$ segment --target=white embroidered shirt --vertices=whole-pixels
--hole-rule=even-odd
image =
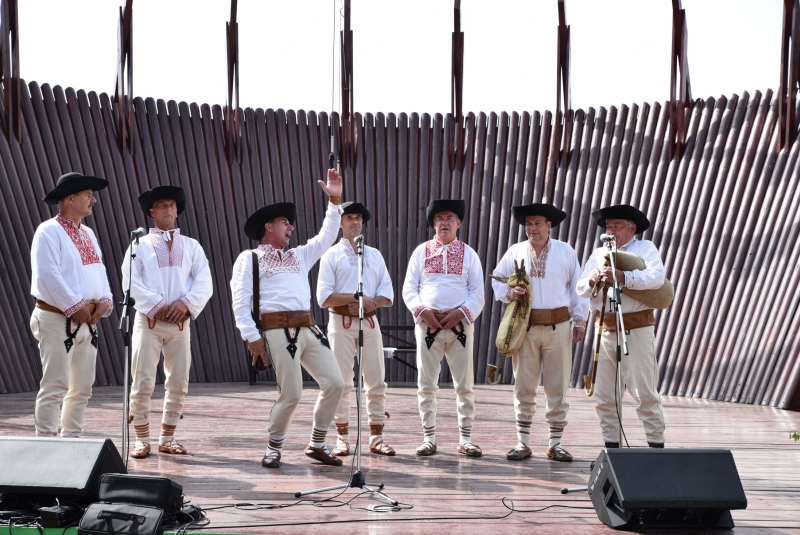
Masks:
[[[445,245],[434,238],[418,246],[413,252],[409,261],[402,292],[404,302],[413,315],[415,323],[421,322],[421,314],[426,308],[439,312],[457,308],[461,310],[467,323],[473,324],[484,307],[484,286],[483,271],[477,253],[469,246],[457,239]]]
[[[57,216],[40,224],[35,232],[31,247],[31,266],[32,270],[31,293],[35,298],[45,302],[63,311],[68,317],[85,305],[87,301],[96,300],[107,302],[109,307],[113,306],[112,296],[105,266],[102,262],[102,255],[94,231],[85,225],[75,226],[71,220]],[[111,315],[110,307],[104,316]]]
[[[348,240],[343,238],[339,242],[328,250],[321,258],[316,294],[317,301],[320,306],[334,293],[345,293],[354,294],[358,286],[358,255]],[[391,303],[394,299],[393,285],[381,253],[374,248],[365,245],[364,250],[363,291],[365,296],[373,298],[380,296],[387,298]]]
[[[129,264],[131,248],[126,251],[121,269],[123,290],[128,287],[129,273],[131,274],[131,295],[135,300],[135,309],[152,319],[163,308],[171,306],[175,301],[180,300],[186,305],[193,319],[197,318],[213,294],[213,285],[208,260],[201,245],[195,240],[180,234],[180,229],[166,232],[151,227],[149,234],[141,238],[138,246],[134,245],[135,255],[133,265]],[[168,241],[172,241],[172,249],[168,249]]]

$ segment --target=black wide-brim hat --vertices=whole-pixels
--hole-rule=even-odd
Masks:
[[[156,202],[160,200],[175,200],[179,216],[184,212],[186,205],[186,197],[185,192],[182,188],[177,186],[166,185],[164,186],[158,186],[144,192],[138,197],[138,202],[141,209],[146,215],[149,215],[149,211]]]
[[[46,203],[52,205],[57,204],[61,200],[72,194],[87,190],[98,191],[104,189],[108,186],[108,180],[99,177],[87,176],[77,172],[71,172],[63,175],[59,178],[56,185],[42,200]]]
[[[262,231],[266,223],[280,217],[286,217],[291,225],[295,224],[297,211],[295,204],[288,202],[281,202],[266,206],[258,210],[249,217],[244,226],[244,232],[251,240],[260,241],[263,234]]]
[[[525,225],[527,216],[540,216],[544,217],[551,222],[551,226],[555,227],[561,223],[566,217],[566,213],[552,205],[543,203],[536,203],[532,204],[512,207],[513,218],[521,225]]]
[[[365,224],[370,220],[371,216],[369,211],[366,206],[361,203],[351,201],[342,204],[341,206],[343,210],[342,215],[351,214],[358,214],[362,215],[362,223]]]
[[[465,215],[466,205],[465,200],[458,200],[440,199],[438,200],[431,200],[426,210],[426,217],[429,224],[432,228],[434,218],[436,214],[445,211],[450,211],[456,214],[460,221],[463,221]]]
[[[638,209],[632,206],[631,205],[616,205],[600,209],[592,213],[592,216],[600,228],[605,228],[607,219],[622,219],[632,221],[636,226],[636,233],[640,233],[645,231],[650,227],[650,223],[645,214]]]

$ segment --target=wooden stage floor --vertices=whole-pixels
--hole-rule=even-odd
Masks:
[[[587,485],[590,462],[597,457],[602,442],[592,400],[577,388],[570,391],[569,421],[563,444],[575,457],[574,463],[557,463],[546,458],[547,432],[543,414],[544,394],[539,394],[541,412],[535,418],[532,435],[533,457],[518,463],[505,460],[505,453],[516,444],[511,386],[477,386],[473,441],[481,446],[485,455],[477,460],[458,455],[454,392],[450,385],[442,385],[439,395],[437,438],[439,451],[434,457],[420,458],[413,453],[421,438],[415,387],[390,386],[387,409],[391,414],[384,435],[399,454],[391,459],[364,452],[361,465],[369,486],[385,485],[385,493],[412,508],[390,512],[370,509],[383,503],[350,487],[332,501],[296,504],[293,492],[347,483],[352,455],[342,467],[324,466],[304,456],[317,389],[308,384],[285,442],[282,468],[273,471],[261,468],[269,411],[276,396],[276,386],[268,384],[192,384],[177,437],[191,452],[186,456],[159,454],[128,462],[129,473],[168,476],[183,485],[185,495],[208,512],[210,531],[232,533],[404,533],[473,533],[485,530],[500,534],[535,530],[538,534],[565,533],[595,534],[615,532],[599,522],[586,493],[560,495],[560,488]],[[748,500],[748,509],[734,512],[735,533],[756,534],[800,533],[800,445],[789,438],[790,431],[800,428],[800,414],[771,408],[665,396],[668,447],[727,448],[733,453]],[[122,387],[96,387],[86,415],[86,437],[110,438],[120,447]],[[31,436],[35,393],[0,395],[0,436]],[[623,420],[631,446],[647,445],[630,398],[626,397]],[[159,422],[163,386],[159,385],[154,396],[152,428]],[[335,498],[336,492],[326,492],[315,499]],[[512,514],[503,504],[503,497],[516,509]],[[336,435],[330,430],[327,443],[332,446]]]

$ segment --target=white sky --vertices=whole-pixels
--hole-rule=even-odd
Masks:
[[[354,32],[354,98],[357,112],[450,112],[450,70],[453,0],[352,0],[352,28]],[[343,0],[239,0],[240,94],[242,107],[331,111],[332,87],[337,87],[334,109],[339,110],[337,55],[333,81],[334,26],[338,52],[339,6]],[[567,22],[571,26],[572,108],[583,108],[667,100],[669,94],[672,0],[566,0]],[[556,33],[558,22],[557,0],[462,0],[462,29],[465,33],[464,112],[555,110],[556,104]],[[222,105],[226,99],[225,23],[230,17],[230,0],[134,0],[134,92],[137,96]],[[782,0],[683,0],[689,31],[689,61],[693,98],[704,98],[779,88]],[[125,0],[19,0],[20,67],[23,79],[112,94],[116,72],[118,12]]]

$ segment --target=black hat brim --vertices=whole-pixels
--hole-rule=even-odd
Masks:
[[[99,177],[87,176],[76,172],[72,172],[63,175],[58,179],[56,187],[51,190],[42,200],[46,203],[51,205],[58,204],[59,201],[70,195],[87,190],[98,191],[104,189],[108,186],[108,180]]]
[[[138,202],[141,209],[146,215],[150,215],[149,212],[153,205],[160,200],[175,200],[179,216],[185,211],[186,203],[186,196],[183,188],[176,186],[166,185],[164,186],[158,186],[142,193],[138,198]]]
[[[512,207],[512,213],[514,218],[519,224],[524,226],[526,223],[526,218],[530,216],[540,216],[544,217],[551,222],[551,226],[555,227],[561,223],[566,217],[566,213],[550,204],[539,203]]]
[[[297,211],[295,204],[288,202],[282,202],[266,206],[258,210],[249,217],[244,226],[244,233],[251,239],[255,241],[260,241],[263,234],[264,225],[269,222],[279,217],[286,217],[291,225],[295,224]]]
[[[362,221],[365,225],[371,218],[371,215],[369,211],[363,203],[352,202],[346,202],[341,205],[343,210],[342,215],[350,214],[354,214],[356,213],[362,215]]]
[[[635,207],[628,205],[616,205],[600,209],[591,214],[599,227],[605,228],[607,219],[621,219],[631,221],[636,225],[636,233],[641,233],[649,229],[650,223],[645,214]]]
[[[433,221],[436,214],[445,211],[449,211],[455,213],[459,220],[463,221],[466,209],[466,202],[463,200],[458,200],[440,199],[438,200],[431,200],[426,210],[426,217],[430,226],[433,227]]]

